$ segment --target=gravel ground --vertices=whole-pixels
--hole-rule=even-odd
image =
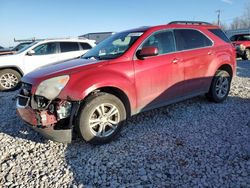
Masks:
[[[0,93],[1,122],[0,127],[0,187],[250,187],[250,62],[242,61],[238,63],[238,76],[234,78],[231,91],[227,100],[222,104],[209,103],[203,96],[140,114],[131,118],[123,129],[119,138],[111,143],[100,146],[94,146],[87,144],[79,138],[74,140],[72,144],[62,144],[48,141],[28,127],[17,117],[15,109],[15,96],[18,92]]]

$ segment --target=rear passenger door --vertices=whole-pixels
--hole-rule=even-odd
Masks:
[[[80,50],[80,47],[78,42],[62,42],[58,43],[60,44],[60,55],[59,60],[62,61],[63,61],[79,57],[83,54],[82,53]]]
[[[184,93],[186,95],[190,95],[205,92],[209,89],[210,85],[211,79],[208,74],[209,65],[213,62],[213,42],[205,35],[201,32],[197,30],[193,29],[176,29],[174,30],[177,49],[179,53],[175,55],[177,55],[178,63],[183,64],[184,70],[184,76],[185,80]]]

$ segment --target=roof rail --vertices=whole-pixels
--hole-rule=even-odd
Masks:
[[[184,24],[189,25],[187,24],[194,25],[213,25],[211,23],[199,21],[173,21],[167,24]]]
[[[86,39],[87,41],[87,38],[83,37],[65,37],[51,38],[37,39],[34,37],[33,38],[27,39],[15,39],[14,37],[14,42],[33,42],[37,41],[50,40],[59,40],[62,39],[60,40],[67,39]]]
[[[18,39],[14,38],[14,42],[32,42],[44,40],[45,39],[37,39],[34,37],[30,39]]]

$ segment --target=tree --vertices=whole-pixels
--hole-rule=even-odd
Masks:
[[[246,3],[245,9],[243,15],[242,15],[238,17],[234,18],[233,22],[231,24],[230,29],[243,29],[250,28],[250,3],[248,3],[247,5]]]

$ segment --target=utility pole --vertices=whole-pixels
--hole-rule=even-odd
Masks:
[[[221,23],[220,20],[221,10],[220,9],[216,11],[217,15],[217,23],[219,27]]]

